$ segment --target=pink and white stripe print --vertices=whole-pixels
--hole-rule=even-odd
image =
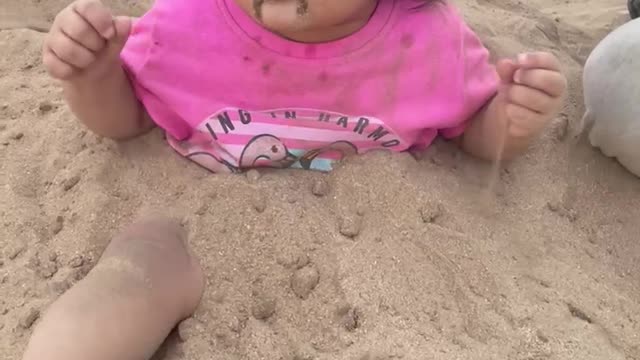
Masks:
[[[347,156],[366,152],[373,149],[386,148],[401,151],[408,147],[408,143],[404,141],[379,119],[369,116],[351,116],[333,112],[310,109],[277,109],[261,111],[253,111],[230,107],[217,111],[197,126],[192,136],[184,141],[170,139],[170,143],[180,154],[197,162],[213,172],[237,172],[247,168],[258,167],[274,167],[281,168],[294,167],[326,171],[330,171],[334,162]]]

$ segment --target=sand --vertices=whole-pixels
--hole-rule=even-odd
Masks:
[[[599,39],[626,19],[625,0],[459,0],[470,22],[497,56],[509,56],[523,50],[550,49],[560,56],[570,81],[570,95],[561,116],[528,155],[503,169],[494,195],[485,191],[490,166],[470,159],[448,144],[438,143],[422,156],[377,154],[351,159],[330,174],[295,171],[263,171],[246,176],[212,176],[172,153],[158,130],[142,138],[122,144],[96,138],[77,123],[61,99],[59,87],[47,77],[40,63],[40,46],[47,27],[66,0],[3,0],[0,5],[0,236],[0,355],[5,360],[19,360],[31,330],[48,304],[89,271],[114,232],[139,215],[156,212],[178,216],[190,230],[190,244],[203,262],[207,276],[206,294],[194,318],[182,324],[156,359],[517,359],[640,360],[640,181],[581,141],[576,144],[570,133],[582,114],[580,75],[583,61]],[[123,13],[140,14],[145,7],[134,1],[121,1],[114,5]]]

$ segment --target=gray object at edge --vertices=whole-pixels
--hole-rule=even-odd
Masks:
[[[636,18],[640,17],[640,0],[628,0],[628,8],[631,19],[636,19]]]
[[[616,158],[626,168],[631,172],[640,177],[640,18],[630,21],[617,28],[601,41],[592,52],[586,62],[583,76],[584,96],[586,111],[584,118],[585,130],[589,131],[589,140],[592,146],[599,148],[605,155]]]

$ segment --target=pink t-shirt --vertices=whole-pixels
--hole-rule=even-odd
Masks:
[[[253,167],[292,167],[329,171],[334,163],[346,156],[378,149],[401,151],[428,146],[438,134],[450,139],[461,135],[468,120],[495,94],[498,80],[494,67],[488,62],[488,52],[452,6],[437,1],[425,5],[421,0],[381,0],[370,21],[360,30],[347,38],[323,44],[306,44],[289,41],[262,28],[232,0],[156,0],[154,7],[137,21],[121,57],[137,95],[154,121],[166,131],[169,143],[177,152],[214,172],[236,172]]]

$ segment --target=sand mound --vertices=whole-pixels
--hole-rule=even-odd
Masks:
[[[5,360],[18,360],[35,321],[48,304],[90,270],[113,232],[141,213],[162,212],[181,217],[191,230],[191,244],[202,260],[209,280],[205,297],[195,317],[183,323],[157,359],[640,359],[640,181],[584,144],[573,145],[566,132],[581,116],[580,66],[597,40],[625,19],[625,0],[528,0],[459,0],[470,21],[497,55],[510,55],[523,50],[550,48],[561,57],[570,79],[571,96],[560,119],[530,154],[502,172],[497,197],[487,199],[484,189],[488,166],[478,164],[440,143],[418,160],[408,155],[374,154],[352,160],[329,175],[294,171],[262,172],[261,176],[212,176],[173,154],[157,131],[139,140],[119,145],[95,138],[76,123],[61,100],[59,89],[48,79],[39,63],[42,33],[66,0],[4,0],[0,6],[0,149],[0,352]],[[120,1],[117,9],[138,14],[144,9],[134,1]]]

